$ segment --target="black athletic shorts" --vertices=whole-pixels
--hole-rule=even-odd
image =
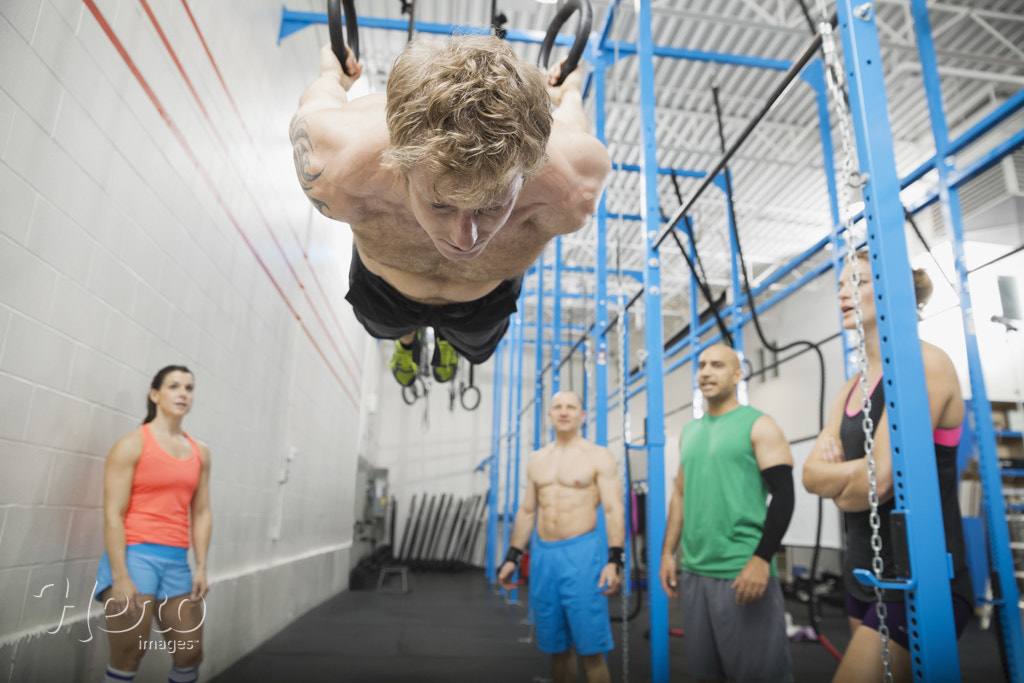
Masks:
[[[349,277],[349,291],[345,297],[352,305],[356,317],[371,336],[380,339],[396,339],[424,327],[433,327],[436,335],[449,342],[460,355],[475,364],[483,363],[492,355],[509,325],[509,316],[516,312],[522,284],[522,275],[502,282],[488,294],[474,301],[440,305],[429,305],[410,300],[384,280],[366,269],[354,245]]]

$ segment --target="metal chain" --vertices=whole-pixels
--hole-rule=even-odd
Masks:
[[[629,445],[631,441],[631,419],[627,400],[628,386],[628,360],[626,356],[626,313],[624,292],[622,288],[622,274],[620,265],[617,272],[618,286],[618,317],[620,382],[623,417],[623,458],[620,471],[620,476],[623,483],[624,497],[629,495],[629,483],[626,475],[628,471],[626,461],[629,456]],[[620,589],[622,624],[622,682],[628,683],[629,675],[628,602],[626,589],[623,585]],[[624,567],[623,575],[624,581],[630,581],[630,572]],[[628,520],[624,520],[624,525],[628,525]]]
[[[870,415],[872,404],[868,379],[868,367],[861,294],[853,216],[850,210],[849,187],[863,187],[867,179],[854,168],[854,149],[848,110],[840,81],[842,70],[839,64],[835,39],[830,21],[819,23],[826,66],[826,80],[835,108],[843,151],[843,174],[847,181],[837,183],[839,198],[848,250],[845,259],[849,269],[856,324],[857,340],[856,358],[859,371],[858,383],[861,393],[862,426],[865,443],[864,449],[869,487],[869,494],[872,559],[872,573],[881,581],[884,565],[881,555],[882,541],[880,530],[879,500],[877,490],[877,473],[873,435],[875,426]],[[877,586],[873,589],[876,597],[876,612],[879,622],[878,630],[882,645],[881,657],[884,671],[883,680],[887,683],[893,682],[892,655],[889,645],[889,630],[886,624],[887,609],[883,599],[883,590]]]

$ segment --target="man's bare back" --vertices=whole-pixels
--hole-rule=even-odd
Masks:
[[[494,289],[500,282],[520,275],[533,263],[553,236],[578,230],[595,208],[611,163],[603,146],[590,134],[573,126],[579,116],[557,115],[547,145],[547,162],[539,172],[508,191],[508,206],[462,207],[446,202],[442,193],[431,196],[432,178],[419,179],[381,164],[381,154],[389,144],[384,95],[368,95],[349,102],[345,93],[355,79],[344,75],[328,49],[321,60],[321,77],[305,92],[291,127],[297,173],[305,193],[323,215],[350,224],[359,255],[369,271],[379,276],[409,299],[433,305],[476,300]],[[576,94],[560,99],[582,112],[578,78],[561,87],[577,88]],[[459,234],[459,223],[474,223]]]

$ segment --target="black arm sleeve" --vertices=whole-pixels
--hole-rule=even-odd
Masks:
[[[794,488],[792,474],[792,465],[777,465],[766,469],[760,472],[772,495],[772,499],[768,506],[762,537],[756,549],[754,554],[769,562],[780,547],[782,539],[789,525],[794,507]]]

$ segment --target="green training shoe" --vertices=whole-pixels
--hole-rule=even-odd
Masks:
[[[458,364],[458,355],[454,348],[446,341],[442,339],[437,339],[431,364],[434,378],[441,383],[452,381],[455,375]]]
[[[419,369],[418,355],[421,332],[417,331],[412,348],[406,348],[399,340],[395,339],[395,349],[389,363],[392,373],[399,384],[404,387],[411,386],[417,377]]]

